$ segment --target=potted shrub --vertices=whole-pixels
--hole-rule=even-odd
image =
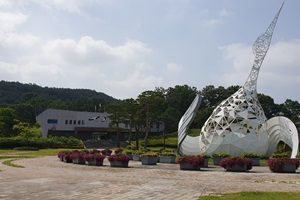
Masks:
[[[141,159],[142,165],[156,165],[158,160],[158,154],[154,152],[145,152],[147,153],[143,153],[139,156],[141,156]]]
[[[89,164],[87,165],[101,166],[103,165],[103,161],[105,158],[105,156],[99,153],[87,153],[86,155],[85,153],[83,159]]]
[[[142,153],[142,151],[138,150],[134,150],[136,151],[133,151],[132,157],[134,161],[141,161],[140,153],[141,155]]]
[[[71,153],[70,157],[73,161],[74,164],[85,164],[84,155],[84,154],[88,153],[85,151],[81,151],[75,150]]]
[[[133,160],[133,151],[129,149],[125,149],[124,151],[123,149],[123,154],[127,155],[128,156],[130,160]]]
[[[275,153],[271,155],[271,158],[290,158],[291,154],[292,153],[286,152],[282,152],[284,153]]]
[[[70,151],[60,151],[60,153],[59,151],[57,155],[60,161],[64,161],[64,156],[66,153],[70,153]]]
[[[110,149],[105,149],[101,150],[101,153],[106,156],[110,156],[112,152],[112,150]]]
[[[238,172],[245,172],[252,169],[252,161],[251,159],[234,156],[232,157],[223,158],[220,162],[220,166],[227,170],[225,171]]]
[[[72,163],[72,160],[70,156],[71,155],[71,151],[65,150],[67,151],[62,151],[58,152],[58,158],[62,161],[66,162],[67,163]]]
[[[174,152],[170,151],[164,151],[159,154],[159,159],[160,163],[172,163],[172,164],[176,163],[176,154]]]
[[[223,158],[230,157],[230,155],[226,153],[213,153],[212,156],[214,165],[220,165],[220,162]]]
[[[207,154],[200,154],[199,156],[203,158],[204,158],[205,162],[204,160],[204,166],[202,167],[206,167],[207,169],[209,160],[211,157],[211,156]]]
[[[199,156],[200,155],[189,155],[185,156],[181,156],[177,158],[177,163],[180,164],[180,170],[199,170],[201,169],[199,168],[204,166],[205,159],[204,158]]]
[[[240,157],[244,158],[248,158],[252,160],[252,166],[260,166],[260,156],[261,158],[260,154],[250,153],[245,153],[240,156]]]
[[[128,167],[129,161],[129,157],[127,155],[123,154],[115,154],[110,156],[109,155],[108,159],[110,163],[110,166],[113,167]]]
[[[298,159],[284,158],[271,158],[273,159],[268,159],[268,161],[267,162],[269,167],[272,172],[281,173],[295,173],[299,166],[299,161]]]

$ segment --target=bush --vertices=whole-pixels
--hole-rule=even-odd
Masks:
[[[26,140],[19,137],[4,138],[0,138],[0,147],[3,149],[12,149],[16,147],[22,147],[27,146],[39,148],[76,148],[80,149],[84,148],[82,141],[76,138],[72,137],[60,137],[54,136],[56,137],[43,138],[45,137],[36,137],[30,138],[27,142]]]
[[[163,138],[159,138],[161,139],[149,139],[148,142],[148,147],[159,147],[164,145],[164,141]],[[177,137],[175,138],[166,138],[165,141],[165,146],[169,148],[177,148],[178,139]],[[142,145],[143,147],[145,142],[143,140]]]
[[[245,153],[243,154],[239,157],[246,158],[260,158],[261,157],[260,154],[250,153]]]
[[[275,153],[270,156],[273,158],[288,158],[292,155],[291,154],[290,152],[286,152],[282,153]]]

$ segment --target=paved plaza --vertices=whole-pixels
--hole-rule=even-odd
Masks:
[[[209,168],[202,168],[201,171],[185,171],[179,170],[179,165],[175,164],[167,164],[159,163],[153,166],[147,165],[143,165],[139,162],[135,161],[130,161],[129,168],[111,168],[106,158],[104,162],[104,166],[97,166],[79,165],[61,162],[57,157],[53,156],[39,158],[16,160],[14,164],[21,165],[26,168],[15,168],[0,164],[0,200],[22,199],[39,200],[58,199],[62,200],[67,199],[97,199],[132,200],[149,199],[158,200],[162,199],[167,200],[194,200],[203,195],[216,195],[225,193],[245,191],[295,191],[300,192],[300,169],[294,174],[285,174],[271,173],[267,167],[255,167],[250,171],[246,173],[226,172],[220,166],[209,166]]]

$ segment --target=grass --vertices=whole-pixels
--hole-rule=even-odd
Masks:
[[[9,159],[11,160],[7,160],[3,161],[3,164],[9,166],[19,168],[24,168],[24,166],[13,164],[12,161],[18,160],[16,159]]]
[[[58,152],[63,150],[67,150],[67,149],[42,149],[38,151],[31,151],[25,150],[27,151],[11,150],[0,150],[0,160],[6,159],[2,162],[3,164],[8,166],[20,168],[23,168],[23,166],[13,164],[12,162],[18,159],[32,158],[46,156],[56,156]],[[68,150],[72,150],[73,149],[69,149]]]
[[[241,193],[224,194],[226,195],[218,196],[205,196],[199,197],[199,200],[258,200],[256,199],[263,200],[280,200],[284,199],[293,200],[299,200],[300,194],[299,192],[239,192]]]

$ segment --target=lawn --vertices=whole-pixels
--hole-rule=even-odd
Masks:
[[[239,192],[241,193],[224,194],[226,195],[218,196],[207,196],[199,197],[199,200],[259,200],[280,200],[284,199],[293,200],[299,200],[300,198],[300,193],[294,192]]]

